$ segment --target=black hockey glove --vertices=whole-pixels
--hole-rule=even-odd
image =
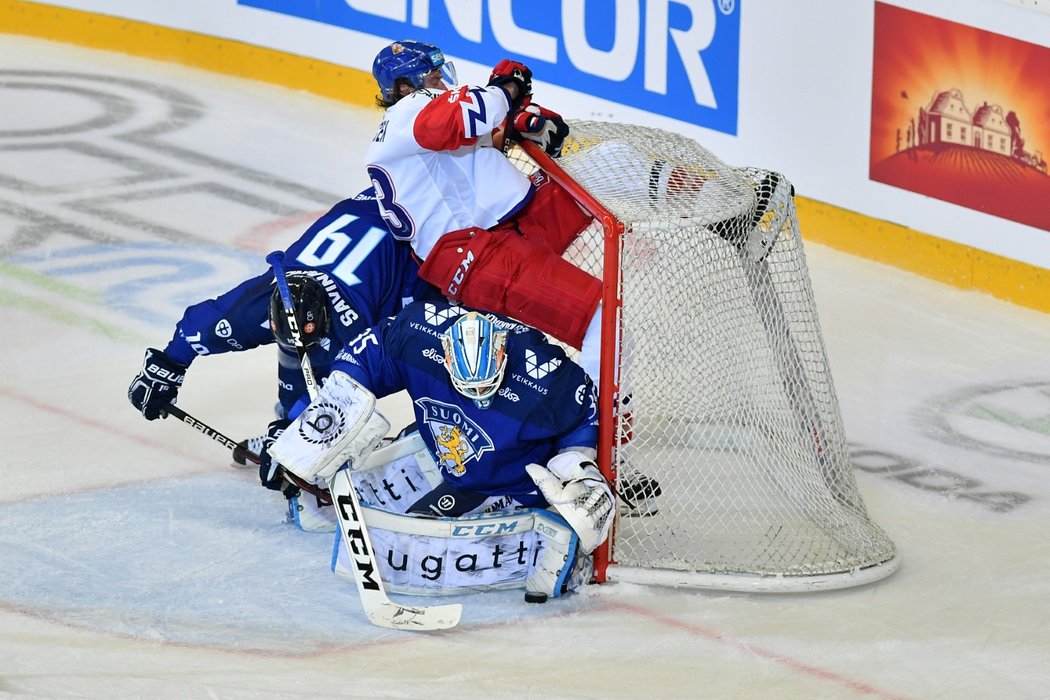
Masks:
[[[517,85],[518,91],[517,97],[512,100],[511,111],[519,108],[532,93],[532,71],[521,63],[507,59],[503,59],[493,68],[487,86],[497,85],[505,88],[508,83],[513,83]]]
[[[148,420],[166,417],[165,407],[175,402],[179,389],[183,382],[187,367],[177,362],[160,350],[149,347],[146,351],[142,369],[129,386],[128,398],[132,405]]]
[[[279,463],[273,460],[269,453],[269,449],[291,423],[291,421],[283,419],[278,419],[269,424],[260,454],[259,474],[262,485],[268,489],[283,492],[288,499],[298,495],[299,489],[285,480]]]
[[[539,144],[547,154],[557,158],[560,154],[563,143],[569,132],[569,127],[560,115],[527,100],[519,110],[513,113],[510,119],[511,129],[523,138],[531,140]]]

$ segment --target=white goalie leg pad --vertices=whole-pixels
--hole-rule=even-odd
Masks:
[[[537,514],[547,512],[530,509],[453,518],[431,518],[392,513],[363,505],[362,515],[372,541],[380,576],[389,591],[417,595],[448,595],[474,591],[496,590],[524,587],[527,577],[546,553],[545,535],[534,529]],[[332,558],[332,572],[343,577],[352,577],[352,563],[337,531]]]
[[[593,569],[590,556],[580,551],[579,538],[571,526],[560,516],[550,511],[536,511],[534,528],[537,533],[537,545],[539,552],[525,580],[525,588],[530,593],[543,593],[552,598],[577,590]]]
[[[553,457],[546,466],[531,463],[525,468],[546,499],[570,525],[579,537],[581,547],[585,553],[591,553],[607,536],[612,524],[614,503],[610,487],[590,456],[575,450],[566,450]]]
[[[331,532],[337,529],[338,519],[334,509],[330,504],[326,506],[319,503],[317,497],[304,491],[299,495],[288,500],[289,517],[300,529],[306,532]]]
[[[362,504],[397,513],[403,513],[421,497],[442,482],[441,471],[431,455],[419,433],[415,432],[374,450],[363,462],[360,468],[350,471],[351,480]]]
[[[333,372],[307,408],[284,432],[268,451],[272,458],[297,475],[307,480],[328,479],[345,463],[360,464],[373,451],[390,429],[388,421],[376,409],[376,398],[370,391],[342,372]]]

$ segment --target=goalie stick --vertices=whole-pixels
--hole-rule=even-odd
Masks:
[[[261,457],[241,446],[230,438],[202,421],[172,404],[164,408],[165,412],[197,430],[222,445],[232,450],[235,455],[241,455],[248,461],[259,465]],[[332,498],[330,492],[308,482],[279,466],[282,477],[301,490],[315,496],[324,505],[332,505]]]
[[[361,515],[362,511],[358,496],[350,481],[349,471],[342,469],[330,479],[329,488],[335,502],[335,509],[342,531],[341,539],[352,564],[352,569],[363,609],[370,622],[377,626],[392,629],[427,631],[446,629],[456,626],[460,620],[462,604],[450,604],[435,606],[411,606],[401,605],[390,600],[379,573],[376,556],[366,527]],[[310,399],[317,398],[319,388],[295,317],[294,306],[283,267],[284,252],[276,251],[266,257],[273,270],[289,328],[298,356]]]

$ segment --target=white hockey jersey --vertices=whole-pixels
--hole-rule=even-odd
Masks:
[[[387,224],[395,238],[410,241],[416,255],[425,259],[439,238],[446,233],[472,227],[487,229],[506,219],[527,201],[532,191],[531,183],[492,143],[492,131],[503,122],[510,108],[506,92],[498,86],[484,87],[462,86],[443,93],[420,89],[388,108],[375,136],[366,153],[367,168]]]

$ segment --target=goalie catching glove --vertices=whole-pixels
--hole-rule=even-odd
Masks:
[[[580,451],[568,450],[553,457],[546,466],[532,464],[526,465],[526,470],[545,498],[572,527],[579,537],[581,547],[586,554],[592,552],[607,538],[613,519],[613,499],[611,489],[593,461]]]
[[[556,157],[560,154],[563,143],[570,131],[568,126],[559,114],[526,100],[522,107],[511,115],[509,119],[512,139],[516,135],[535,142],[541,146],[547,154]]]
[[[380,443],[390,429],[388,421],[376,409],[376,398],[370,391],[343,372],[336,371],[330,375],[317,395],[303,413],[279,436],[268,450],[270,457],[298,476],[308,481],[330,478],[344,463],[349,462],[352,469],[360,467],[368,456]]]

